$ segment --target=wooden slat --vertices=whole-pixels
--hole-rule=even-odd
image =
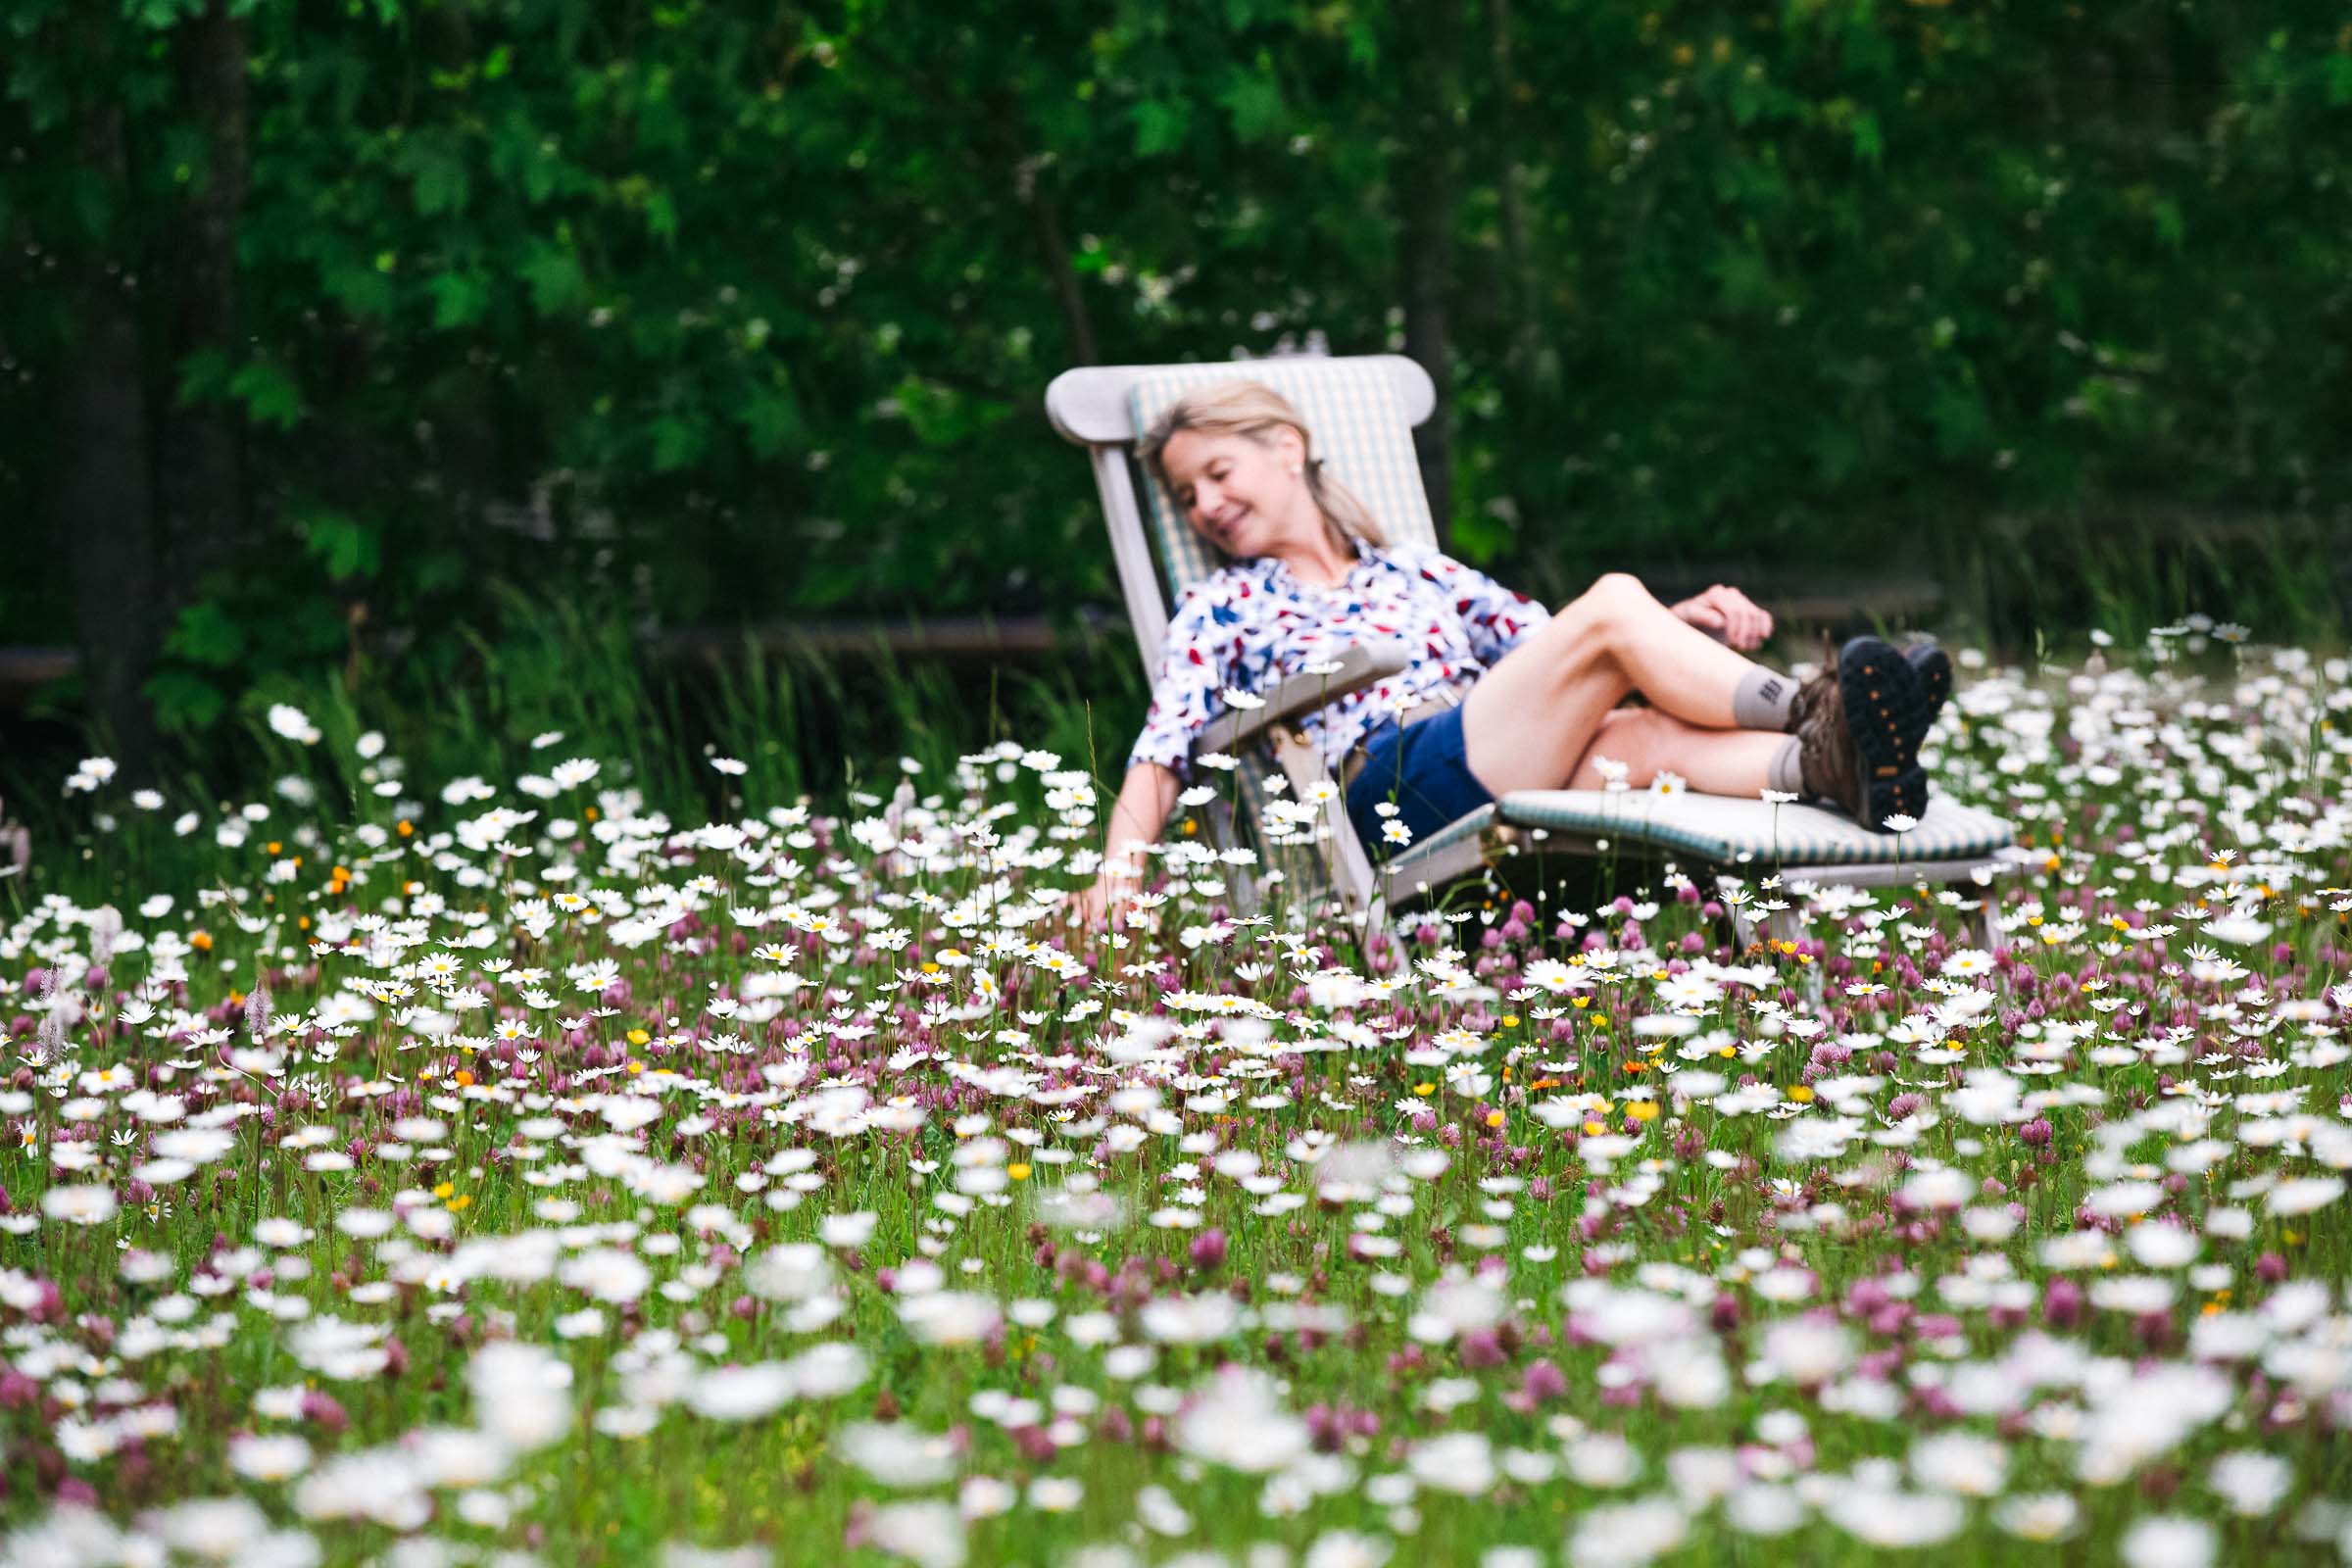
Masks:
[[[1136,381],[1172,367],[1163,366],[1085,367],[1065,371],[1050,384],[1045,398],[1048,416],[1055,430],[1076,445],[1131,444],[1140,433],[1133,426],[1128,394]],[[1363,361],[1379,364],[1391,377],[1409,423],[1418,425],[1435,411],[1435,385],[1419,364],[1401,355],[1362,356]],[[1248,378],[1254,361],[1234,361],[1230,366],[1236,378]]]
[[[1069,651],[1074,645],[1064,619],[1033,615],[947,615],[905,621],[847,618],[809,618],[746,627],[693,626],[658,632],[646,640],[649,654],[663,662],[737,655],[750,645],[764,653],[804,653],[833,656],[996,657],[1004,655],[1049,656]],[[1080,640],[1109,634],[1123,626],[1120,617],[1091,605],[1076,612]]]
[[[1114,444],[1097,444],[1088,450],[1112,545],[1115,564],[1147,682],[1155,679],[1170,613],[1167,599],[1153,567],[1152,553],[1130,466],[1128,447]]]
[[[1719,582],[1739,587],[1781,621],[1833,626],[1860,626],[1877,617],[1896,623],[1931,614],[1947,603],[1946,589],[1932,577],[1894,572],[1866,573],[1755,567],[1698,563],[1649,568],[1632,567],[1655,596],[1670,604]]]
[[[1286,677],[1267,693],[1263,708],[1230,710],[1210,722],[1197,742],[1194,750],[1228,753],[1250,742],[1276,724],[1294,721],[1349,694],[1403,670],[1410,662],[1409,654],[1401,645],[1374,643],[1351,647],[1332,662],[1341,667],[1327,675],[1298,674]]]
[[[20,646],[0,648],[0,705],[19,707],[41,687],[72,674],[80,666],[76,650],[63,647]]]

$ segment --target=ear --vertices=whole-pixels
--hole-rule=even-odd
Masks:
[[[1302,466],[1306,458],[1306,444],[1300,432],[1294,425],[1280,424],[1273,431],[1273,451],[1281,466],[1287,469]]]

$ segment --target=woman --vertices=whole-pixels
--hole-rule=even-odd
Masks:
[[[1804,685],[1741,657],[1771,635],[1772,618],[1739,590],[1719,585],[1669,608],[1627,573],[1608,573],[1556,613],[1430,549],[1388,547],[1376,518],[1315,457],[1305,423],[1288,400],[1259,382],[1234,381],[1195,390],[1167,410],[1138,447],[1194,529],[1229,563],[1182,596],[1171,619],[1149,713],[1110,819],[1102,877],[1075,899],[1075,912],[1090,921],[1143,881],[1142,849],[1156,839],[1191,769],[1192,741],[1225,707],[1226,690],[1258,691],[1367,640],[1400,643],[1413,652],[1406,670],[1335,702],[1301,723],[1346,788],[1346,809],[1375,858],[1514,789],[1602,788],[1606,759],[1639,787],[1669,770],[1697,791],[1753,798],[1765,790],[1823,801],[1876,829],[1894,813],[1924,814],[1928,787],[1916,753],[1951,682],[1948,659],[1931,644],[1906,656],[1878,638],[1853,638],[1832,668]],[[1619,707],[1636,690],[1650,706]]]

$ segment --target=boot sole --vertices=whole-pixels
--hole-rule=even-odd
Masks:
[[[1876,832],[1890,832],[1882,825],[1888,816],[1899,813],[1917,820],[1925,818],[1928,809],[1929,780],[1924,768],[1914,764],[1890,779],[1872,779],[1865,788],[1868,798],[1868,816],[1862,825]]]
[[[1948,655],[1932,638],[1906,647],[1902,652],[1905,660],[1919,678],[1930,705],[1929,717],[1930,724],[1949,697],[1953,686],[1953,664]],[[1924,768],[1914,767],[1897,779],[1883,801],[1874,799],[1872,806],[1878,821],[1897,811],[1921,819],[1927,811],[1928,782]]]
[[[1839,653],[1839,688],[1847,729],[1858,754],[1867,808],[1863,825],[1877,832],[1889,813],[1923,817],[1927,807],[1927,775],[1918,765],[1918,752],[1942,701],[1932,689],[1929,675],[1883,639],[1865,636],[1850,639]],[[1949,665],[1937,649],[1944,688],[1948,691]]]
[[[1903,656],[1921,681],[1935,709],[1938,710],[1950,696],[1953,680],[1953,667],[1949,657],[1933,639],[1905,647]]]

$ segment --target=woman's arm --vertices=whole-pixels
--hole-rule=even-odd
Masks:
[[[1475,656],[1491,668],[1532,631],[1550,619],[1548,610],[1528,596],[1505,588],[1484,573],[1441,554],[1431,551],[1421,563],[1422,574],[1446,595]]]
[[[1676,616],[1725,642],[1734,649],[1749,652],[1772,636],[1773,617],[1739,589],[1719,584],[1670,607]]]
[[[1157,762],[1139,762],[1130,767],[1111,811],[1102,872],[1094,884],[1072,897],[1072,914],[1088,925],[1102,920],[1114,900],[1139,890],[1144,880],[1144,849],[1156,840],[1175,805],[1181,782],[1173,770]]]
[[[1144,729],[1130,755],[1124,783],[1111,811],[1102,872],[1094,885],[1071,898],[1070,912],[1088,924],[1101,921],[1115,897],[1137,891],[1144,880],[1142,850],[1157,839],[1189,772],[1191,749],[1203,728],[1224,709],[1220,691],[1231,670],[1229,645],[1238,642],[1241,617],[1230,610],[1231,567],[1191,587],[1175,606],[1160,655]]]

